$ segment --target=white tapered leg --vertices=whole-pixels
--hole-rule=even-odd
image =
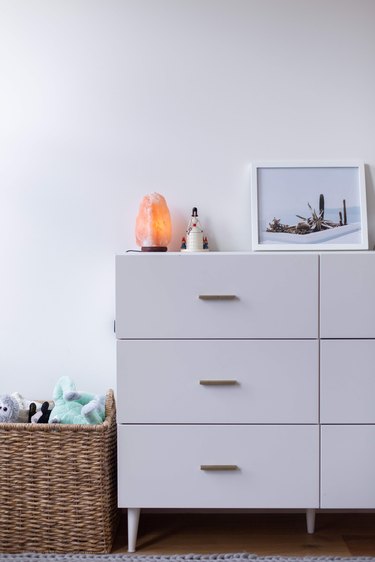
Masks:
[[[135,549],[137,537],[138,527],[140,512],[140,508],[128,508],[128,552],[131,553],[135,552]]]
[[[306,518],[307,530],[308,534],[313,534],[315,530],[315,509],[307,509],[306,512]]]

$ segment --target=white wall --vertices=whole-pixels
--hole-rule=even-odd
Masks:
[[[249,162],[254,159],[363,159],[368,163],[367,174],[371,245],[374,241],[375,91],[375,2],[371,0],[0,0],[0,253],[1,275],[0,308],[0,393],[17,390],[32,397],[48,397],[59,375],[72,375],[79,388],[100,392],[115,384],[114,293],[114,255],[135,247],[133,229],[140,198],[146,193],[158,191],[166,196],[174,222],[173,250],[177,248],[192,206],[197,206],[213,250],[246,250],[250,248]]]

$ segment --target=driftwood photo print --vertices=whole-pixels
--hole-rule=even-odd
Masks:
[[[363,163],[351,162],[346,164],[330,163],[303,164],[257,163],[252,164],[252,229],[254,250],[337,250],[368,249],[366,197]]]

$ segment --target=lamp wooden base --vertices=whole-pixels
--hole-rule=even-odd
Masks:
[[[146,252],[165,252],[167,251],[167,247],[157,246],[146,247],[142,246],[141,249],[141,251]]]

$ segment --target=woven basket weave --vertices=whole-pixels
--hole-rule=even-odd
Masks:
[[[117,497],[117,442],[116,413],[113,391],[109,389],[106,399],[106,418],[103,424],[97,425],[30,424],[0,423],[0,552],[71,552],[104,553],[110,552],[118,520]]]

